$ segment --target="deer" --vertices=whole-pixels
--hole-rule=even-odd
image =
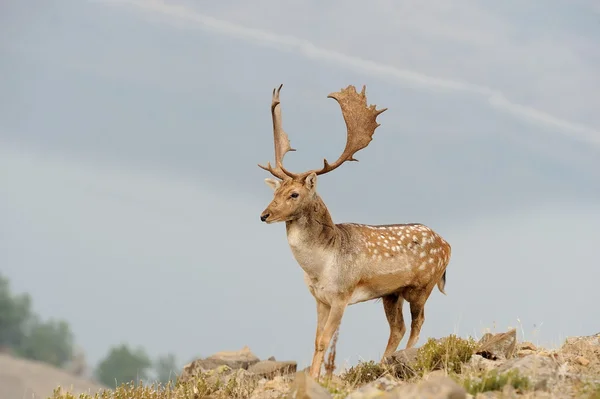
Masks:
[[[337,101],[341,109],[347,132],[346,146],[337,160],[331,164],[325,158],[322,168],[299,173],[288,171],[283,164],[283,157],[292,150],[287,133],[283,130],[280,99],[282,84],[273,90],[271,105],[275,156],[275,164],[257,165],[277,179],[266,178],[265,183],[274,191],[274,197],[261,214],[259,219],[266,224],[285,222],[287,240],[294,258],[304,272],[304,282],[316,301],[317,325],[312,362],[308,371],[310,376],[318,380],[325,354],[348,306],[367,301],[381,299],[390,330],[388,342],[380,362],[384,361],[396,351],[406,332],[403,311],[404,300],[410,304],[411,329],[406,348],[413,348],[417,342],[425,319],[424,310],[426,302],[435,286],[445,295],[446,271],[451,255],[451,246],[435,231],[421,223],[374,225],[355,223],[335,223],[326,205],[316,190],[317,177],[333,171],[346,162],[355,161],[354,154],[368,146],[379,124],[376,118],[388,108],[376,109],[376,105],[367,106],[365,84],[359,94],[352,85],[326,96]]]

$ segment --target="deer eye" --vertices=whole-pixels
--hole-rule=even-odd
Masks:
[[[295,192],[291,194],[290,197],[292,198],[296,198],[300,195],[299,194]]]

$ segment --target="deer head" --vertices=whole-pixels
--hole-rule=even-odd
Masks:
[[[347,161],[358,161],[354,157],[355,153],[369,145],[376,128],[381,125],[376,121],[377,116],[388,108],[377,110],[375,105],[367,106],[365,91],[366,85],[359,94],[354,86],[350,85],[338,92],[331,93],[326,97],[335,99],[340,106],[347,130],[347,140],[345,148],[340,157],[331,165],[325,158],[323,168],[316,170],[311,170],[301,173],[294,173],[287,170],[282,163],[285,153],[296,150],[291,148],[289,139],[282,127],[281,107],[279,96],[282,85],[278,88],[273,90],[271,109],[274,139],[275,157],[275,167],[269,163],[265,166],[258,164],[261,168],[270,172],[276,179],[266,178],[265,182],[274,190],[274,198],[261,215],[261,221],[268,223],[282,222],[295,220],[306,210],[310,207],[317,195],[316,190],[317,176],[333,171]]]

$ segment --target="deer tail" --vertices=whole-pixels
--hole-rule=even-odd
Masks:
[[[446,279],[446,272],[445,270],[441,278],[438,282],[437,284],[438,288],[442,294],[446,295],[445,289]]]

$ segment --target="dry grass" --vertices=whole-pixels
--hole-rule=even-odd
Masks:
[[[431,371],[441,370],[460,384],[472,395],[494,392],[496,396],[509,392],[511,396],[518,395],[523,398],[534,397],[536,393],[528,377],[519,374],[516,370],[500,373],[495,370],[484,372],[465,366],[470,360],[477,344],[473,338],[464,339],[453,335],[437,340],[430,339],[416,351],[416,357],[408,364],[384,364],[374,361],[361,362],[339,375],[335,375],[336,347],[338,335],[336,331],[324,365],[325,373],[321,383],[332,395],[334,399],[344,398],[351,392],[382,377],[387,376],[408,382],[416,382],[427,376]],[[265,382],[244,370],[231,370],[226,367],[200,374],[190,381],[178,381],[167,386],[156,385],[146,386],[137,386],[133,383],[120,385],[115,391],[108,391],[93,395],[84,395],[76,397],[59,389],[55,391],[51,399],[197,399],[205,398],[222,399],[228,398],[243,399],[267,397],[272,399],[285,397],[293,376],[279,377],[272,381]],[[579,385],[568,385],[566,392],[575,393],[577,398],[600,399],[600,383],[598,383],[596,365],[599,359],[598,349],[576,343],[564,347],[560,354],[571,362],[581,356],[588,358],[590,363],[585,369],[587,376],[595,374],[596,378],[583,380]],[[567,397],[557,393],[558,397]]]
[[[60,387],[55,390],[51,399],[200,399],[204,398],[221,399],[244,399],[249,398],[258,386],[258,378],[248,373],[242,373],[238,370],[228,375],[217,372],[202,373],[189,381],[163,385],[158,383],[150,385],[136,384],[132,382],[121,385],[114,390],[104,390],[93,395],[85,394],[74,396],[67,392],[63,392]]]

